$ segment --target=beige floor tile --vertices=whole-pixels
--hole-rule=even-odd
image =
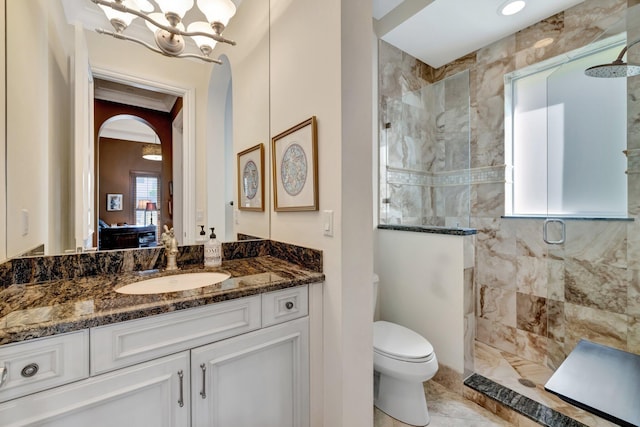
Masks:
[[[509,426],[511,425],[478,405],[447,389],[441,385],[429,380],[425,386],[425,392],[431,420],[429,427],[492,427]],[[374,427],[407,427],[408,425],[394,419],[376,408],[374,408]]]

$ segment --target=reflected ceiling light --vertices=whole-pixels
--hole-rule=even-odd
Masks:
[[[90,0],[101,8],[116,32],[97,28],[97,33],[109,35],[121,40],[127,40],[140,44],[153,51],[169,57],[188,58],[196,58],[201,60],[220,64],[221,61],[209,57],[217,42],[235,45],[235,41],[224,38],[222,33],[231,18],[235,15],[236,7],[232,0],[197,0],[197,7],[206,18],[208,22],[193,22],[188,25],[186,32],[183,20],[186,13],[193,8],[194,0],[155,0],[156,6],[148,0]],[[155,41],[155,47],[145,41],[123,34],[136,17],[141,18],[146,21],[147,27],[154,33]],[[185,53],[185,42],[184,37],[192,37],[202,54]]]
[[[533,46],[535,49],[543,48],[550,45],[554,42],[554,38],[548,37],[537,41]]]
[[[630,47],[640,42],[640,40],[637,40],[622,49],[618,56],[612,63],[596,65],[588,68],[585,71],[585,75],[590,77],[605,78],[611,78],[635,76],[640,74],[640,66],[638,65],[627,64],[622,58]]]
[[[513,15],[523,10],[527,3],[523,0],[509,0],[501,5],[498,10],[501,15],[508,16]]]
[[[147,160],[158,161],[162,161],[162,157],[161,146],[160,144],[144,144],[142,147],[142,157]]]

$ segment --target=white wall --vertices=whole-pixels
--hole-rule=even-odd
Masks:
[[[7,231],[6,222],[6,159],[5,155],[6,147],[6,103],[2,102],[0,106],[0,242],[6,242]],[[0,81],[5,81],[6,74],[5,71],[6,56],[5,41],[5,32],[0,32]],[[0,22],[5,22],[5,14],[6,0],[0,0]],[[0,244],[0,262],[7,258],[6,248],[6,244]],[[6,84],[0,84],[0,99],[6,99]]]
[[[464,368],[464,237],[456,236],[389,230],[376,230],[376,246],[375,268],[380,279],[378,302],[381,320],[386,320],[403,325],[423,335],[433,346],[440,363],[446,365],[462,375]]]
[[[13,0],[8,7],[12,17],[7,24],[11,40],[8,44],[7,78],[9,83],[6,94],[10,104],[7,113],[7,155],[11,160],[7,166],[7,174],[10,178],[7,193],[7,256],[13,256],[43,244],[48,252],[59,252],[69,237],[73,238],[73,230],[65,220],[73,215],[60,197],[56,197],[61,188],[68,185],[69,162],[58,163],[60,159],[55,157],[60,149],[68,151],[71,138],[70,76],[67,58],[73,46],[73,29],[59,24],[63,16],[45,0],[30,2]],[[22,210],[28,211],[28,232],[24,234],[22,224]],[[58,224],[54,232],[48,233],[48,223]],[[36,99],[40,102],[23,101]],[[34,26],[39,31],[31,31]],[[26,21],[31,25],[22,25]]]
[[[214,58],[222,55],[229,60],[233,99],[233,146],[231,174],[229,178],[233,181],[234,208],[237,221],[234,231],[264,238],[269,238],[269,222],[270,166],[268,153],[270,144],[269,109],[269,4],[263,0],[243,0],[224,35],[237,42],[236,46],[218,43],[213,53]],[[265,212],[238,211],[239,202],[237,198],[237,153],[261,143],[264,144],[265,154],[264,176],[265,184]],[[224,182],[224,155],[223,139],[211,138],[208,133],[207,147],[213,154],[208,163],[209,169]],[[224,200],[224,185],[208,192],[214,200],[209,200],[210,209],[223,210],[225,206],[219,202]],[[219,118],[212,114],[208,122],[211,132],[220,132],[221,123],[215,128]],[[219,67],[214,67],[211,72],[211,82],[218,82]],[[235,235],[227,236],[227,240],[235,240]],[[209,186],[216,182],[209,180]],[[220,221],[220,228],[225,224]]]
[[[326,279],[323,289],[324,379],[324,396],[311,395],[313,404],[323,399],[323,412],[313,412],[312,426],[372,426],[372,383],[371,282],[372,263],[371,162],[371,93],[372,81],[371,58],[371,2],[367,0],[332,0],[320,2],[311,0],[271,0],[271,134],[275,135],[315,115],[318,121],[319,177],[320,212],[271,212],[271,239],[322,249]],[[323,236],[322,210],[334,210],[334,237]]]

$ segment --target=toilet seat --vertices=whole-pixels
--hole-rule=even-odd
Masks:
[[[434,350],[430,342],[417,333],[403,326],[389,322],[383,321],[375,321],[373,329],[373,337],[374,351],[384,356],[403,361],[418,363],[426,362],[434,357]]]

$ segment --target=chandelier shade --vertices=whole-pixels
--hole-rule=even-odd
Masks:
[[[220,63],[222,62],[209,56],[218,41],[235,46],[236,42],[225,38],[221,34],[231,18],[235,15],[236,7],[232,0],[197,0],[197,7],[209,22],[196,21],[189,24],[183,22],[183,18],[194,6],[194,0],[155,0],[155,4],[147,0],[90,0],[100,7],[116,32],[97,28],[98,33],[112,36],[117,39],[135,42],[157,53],[167,56],[181,58],[196,58],[206,62]],[[147,26],[154,34],[155,46],[143,40],[124,34],[124,32],[137,17],[144,20]],[[200,54],[190,53],[185,53],[185,37],[191,37],[196,45],[200,50]]]
[[[205,0],[197,0],[198,7],[205,15],[208,21],[212,23],[216,22],[220,23],[224,26],[226,26],[231,18],[236,14],[236,5],[230,0],[219,0],[215,1]]]
[[[173,13],[177,14],[182,20],[187,11],[188,11],[193,7],[194,1],[192,0],[155,0],[161,10],[164,14]]]
[[[215,46],[217,42],[209,37],[201,36],[192,36],[194,41],[202,52],[207,55],[206,51],[211,52]],[[211,27],[207,22],[201,21],[197,21],[189,24],[188,31],[191,32],[198,32],[213,33],[213,29]]]
[[[142,157],[147,160],[158,161],[162,161],[162,152],[160,144],[144,144],[142,147]]]

